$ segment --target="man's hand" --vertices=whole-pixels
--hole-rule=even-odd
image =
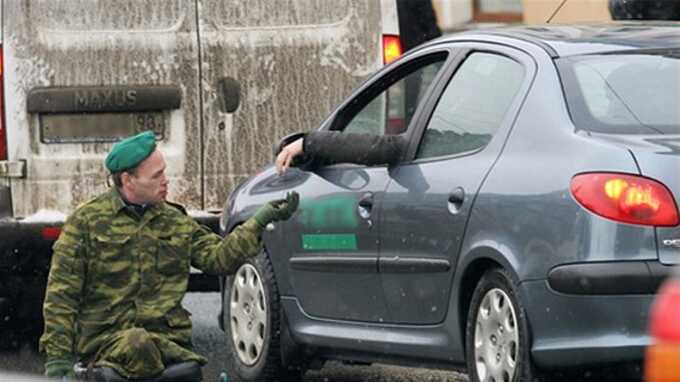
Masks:
[[[292,216],[297,209],[299,202],[299,194],[294,191],[288,193],[285,199],[280,199],[268,202],[257,211],[253,217],[260,227],[265,227],[268,223],[281,220],[286,220]]]
[[[276,161],[277,174],[282,175],[288,168],[292,162],[295,157],[303,153],[303,138],[300,138],[287,145],[281,150],[277,156]]]
[[[45,376],[49,378],[61,378],[65,377],[69,380],[75,380],[75,376],[73,368],[73,364],[71,361],[64,359],[58,359],[54,360],[48,360],[45,364]]]

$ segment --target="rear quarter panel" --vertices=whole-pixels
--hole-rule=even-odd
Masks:
[[[639,171],[631,154],[621,147],[591,139],[584,133],[576,132],[566,108],[558,76],[551,60],[546,56],[540,62],[536,81],[509,137],[504,150],[483,185],[475,202],[466,233],[461,253],[460,272],[479,256],[498,256],[517,276],[517,281],[545,279],[549,270],[558,264],[604,260],[630,260],[653,259],[657,257],[653,228],[621,224],[596,216],[580,206],[570,194],[570,178],[579,173],[593,171],[607,171],[637,174]]]

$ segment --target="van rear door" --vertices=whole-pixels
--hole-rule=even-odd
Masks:
[[[229,194],[240,181],[272,161],[272,145],[285,135],[294,132],[312,130],[319,126],[323,119],[359,82],[382,66],[381,38],[384,30],[381,0],[355,1],[348,0],[326,1],[311,0],[271,1],[236,1],[206,0],[199,2],[199,33],[201,44],[201,52],[204,158],[205,177],[204,182],[206,209],[221,209]],[[234,114],[227,113],[221,105],[227,104],[220,85],[225,78],[232,78],[240,83],[241,104]],[[392,17],[396,16],[391,5]]]
[[[65,215],[78,204],[106,189],[106,171],[102,161],[114,142],[123,136],[145,130],[154,130],[159,140],[159,146],[165,155],[170,182],[169,199],[177,201],[192,209],[202,209],[200,154],[201,146],[198,82],[198,49],[195,2],[191,0],[122,0],[113,5],[107,0],[19,0],[4,2],[4,70],[8,156],[10,162],[25,163],[25,177],[10,179],[13,217]]]

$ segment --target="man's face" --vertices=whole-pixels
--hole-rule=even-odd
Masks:
[[[133,174],[128,173],[123,175],[123,188],[130,202],[140,204],[157,204],[165,200],[167,193],[168,180],[165,175],[166,164],[162,154],[159,150],[155,150],[150,156],[139,164]]]

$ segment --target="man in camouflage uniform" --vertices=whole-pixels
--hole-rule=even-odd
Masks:
[[[164,174],[165,164],[162,153],[155,149],[154,133],[146,132],[124,140],[115,145],[106,159],[106,166],[112,173],[115,185],[109,191],[78,207],[67,220],[55,245],[44,305],[45,328],[39,347],[47,354],[46,373],[48,377],[72,377],[74,361],[78,360],[90,365],[110,367],[126,378],[135,379],[157,375],[171,364],[193,361],[203,365],[206,359],[192,351],[190,313],[180,305],[187,289],[191,265],[209,274],[232,273],[248,258],[259,253],[261,246],[260,234],[268,223],[289,218],[297,208],[298,196],[293,192],[285,199],[267,203],[249,220],[223,239],[187,216],[183,208],[165,201],[168,182]]]

